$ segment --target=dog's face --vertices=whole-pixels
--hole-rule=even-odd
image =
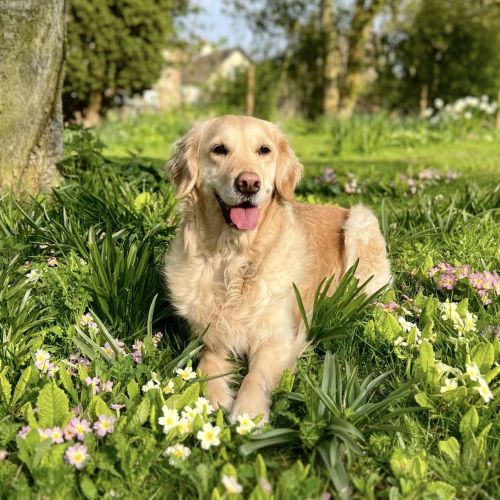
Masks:
[[[255,118],[243,116],[224,116],[202,122],[189,131],[187,135],[177,143],[177,150],[167,165],[171,180],[176,188],[179,197],[185,197],[194,191],[204,198],[206,207],[211,207],[220,213],[214,216],[222,217],[229,226],[240,231],[256,229],[259,223],[262,208],[278,197],[282,200],[289,200],[293,198],[293,191],[302,174],[302,166],[297,160],[286,139],[273,124]]]

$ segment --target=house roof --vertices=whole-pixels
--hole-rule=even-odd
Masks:
[[[237,47],[219,50],[218,50],[206,55],[195,57],[183,71],[182,74],[182,80],[184,85],[201,85],[207,82],[208,79],[215,69],[221,65],[229,56],[235,52],[240,52],[249,63],[253,62],[248,55],[241,49]]]

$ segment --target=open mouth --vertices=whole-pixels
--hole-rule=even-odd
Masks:
[[[226,204],[216,192],[214,193],[218,203],[221,208],[223,216],[227,224],[240,230],[254,230],[258,225],[260,214],[260,209],[249,201],[244,202],[233,206]]]

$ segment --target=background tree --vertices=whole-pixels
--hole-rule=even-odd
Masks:
[[[437,97],[449,102],[466,95],[480,96],[485,93],[494,99],[500,86],[500,2],[480,0],[414,0],[405,3],[395,11],[384,27],[384,33],[380,39],[379,54],[379,73],[378,92],[382,103],[408,111],[419,109],[423,111]]]
[[[129,95],[150,88],[160,74],[163,63],[163,52],[172,40],[174,31],[173,18],[185,12],[188,4],[187,0],[92,0],[72,0],[69,7],[67,31],[68,45],[63,99],[65,113],[69,116],[83,114],[86,122],[92,124],[98,120],[102,110],[112,104],[119,102],[124,95]]]
[[[11,187],[17,190],[34,191],[50,188],[57,176],[56,163],[62,152],[62,119],[60,95],[63,71],[64,25],[65,0],[26,0],[20,1],[4,0],[0,5],[0,28],[2,40],[0,47],[0,188]]]

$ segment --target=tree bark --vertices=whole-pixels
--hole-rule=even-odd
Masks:
[[[428,86],[427,84],[423,84],[421,88],[420,94],[419,105],[419,113],[420,117],[425,117],[426,115],[426,111],[428,108]]]
[[[340,114],[345,117],[351,116],[355,108],[364,81],[365,61],[366,47],[371,29],[372,22],[375,16],[383,5],[383,0],[372,0],[368,7],[365,7],[365,0],[356,0],[354,8],[354,14],[350,31],[348,37],[349,48],[348,53],[346,70],[342,87],[342,97],[340,107]]]
[[[500,130],[500,89],[498,90],[497,99],[497,106],[496,123],[496,128]]]
[[[255,66],[252,62],[247,69],[247,75],[246,98],[246,115],[250,116],[254,116],[255,102]]]
[[[324,39],[323,83],[324,87],[323,100],[323,111],[325,115],[330,117],[335,116],[338,112],[340,96],[339,91],[339,76],[341,69],[341,57],[337,30],[333,18],[333,13],[332,0],[321,0],[321,28]]]
[[[0,7],[0,188],[12,188],[16,191],[25,191],[33,193],[39,190],[48,190],[58,178],[56,163],[62,154],[63,140],[63,130],[61,92],[63,74],[65,19],[65,0],[2,0]]]

